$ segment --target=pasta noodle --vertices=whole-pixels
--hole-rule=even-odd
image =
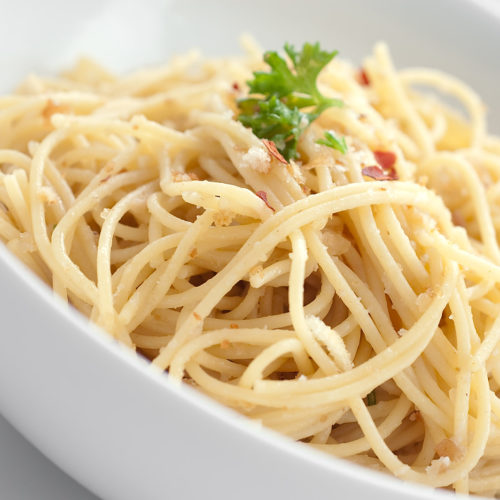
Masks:
[[[299,141],[300,160],[282,161],[265,143],[236,120],[236,99],[244,95],[245,81],[262,66],[261,52],[249,41],[245,57],[205,61],[195,52],[174,59],[169,65],[118,77],[86,59],[58,78],[29,77],[13,94],[0,97],[0,238],[9,249],[66,302],[177,381],[182,380],[263,425],[320,450],[412,481],[491,497],[500,492],[500,254],[500,140],[487,132],[484,107],[476,93],[453,77],[431,69],[395,70],[386,45],[378,44],[363,66],[363,73],[344,60],[334,59],[318,77],[323,94],[343,99],[345,106],[328,108],[305,130]],[[346,138],[347,154],[316,143],[326,129]],[[446,93],[463,107],[462,113],[441,102],[435,93]],[[394,170],[382,168],[388,157]]]

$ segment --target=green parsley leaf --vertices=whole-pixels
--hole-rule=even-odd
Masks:
[[[300,53],[296,51],[292,45],[285,44],[285,51],[292,61],[296,72],[294,92],[309,95],[315,100],[312,104],[317,106],[316,112],[318,115],[325,109],[331,106],[342,106],[341,100],[327,98],[320,93],[317,87],[316,82],[317,78],[324,67],[337,55],[338,51],[329,52],[321,50],[319,43],[313,44],[305,43]]]
[[[286,61],[276,52],[265,52],[263,57],[265,62],[271,67],[271,72],[266,72],[260,71],[254,72],[254,79],[247,82],[249,86],[249,90],[250,94],[274,95],[279,97],[283,97],[293,93],[295,86],[295,78],[288,66]]]
[[[321,50],[319,43],[313,44],[305,43],[299,53],[292,45],[286,44],[284,48],[292,64],[291,68],[287,61],[275,51],[269,51],[264,54],[264,60],[270,68],[269,72],[255,71],[253,80],[248,81],[250,97],[237,101],[240,112],[238,119],[246,126],[250,127],[258,137],[272,140],[276,145],[278,150],[287,160],[298,157],[296,149],[298,140],[304,129],[328,107],[344,105],[341,100],[326,97],[318,90],[316,81],[320,72],[336,55],[337,51],[329,52]]]
[[[330,131],[324,131],[324,139],[319,139],[315,143],[327,146],[333,149],[337,150],[343,154],[347,153],[348,148],[344,137],[338,138],[333,135]]]
[[[376,395],[375,389],[368,393],[366,397],[367,401],[367,406],[372,406],[377,404]]]
[[[297,154],[296,150],[298,138],[309,123],[310,119],[307,113],[303,113],[297,108],[290,108],[280,101],[275,94],[268,100],[258,101],[254,99],[248,99],[240,103],[240,108],[244,111],[240,114],[239,119],[243,125],[251,128],[257,137],[270,139],[275,143],[278,150],[286,159],[295,158]],[[255,111],[252,113],[245,113],[245,109],[250,109],[255,106]]]

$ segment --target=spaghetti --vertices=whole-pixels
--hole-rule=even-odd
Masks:
[[[325,96],[343,99],[345,106],[328,108],[303,132],[298,144],[300,159],[287,161],[235,119],[236,104],[252,71],[262,67],[261,53],[250,44],[245,57],[208,62],[194,53],[173,60],[167,67],[147,69],[119,78],[86,59],[57,79],[30,76],[14,94],[0,98],[0,237],[7,247],[63,299],[116,338],[152,360],[153,365],[270,428],[327,453],[435,487],[453,488],[456,492],[494,495],[500,491],[500,272],[500,140],[487,133],[482,102],[464,83],[437,71],[424,69],[394,70],[386,45],[378,44],[361,71],[335,58],[320,75],[318,85]],[[467,112],[467,119],[432,96],[414,90],[423,85],[454,97]],[[316,142],[327,130],[345,139],[346,154]]]

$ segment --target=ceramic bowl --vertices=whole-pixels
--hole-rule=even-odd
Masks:
[[[165,375],[153,372],[145,361],[139,359],[60,302],[0,245],[0,412],[55,464],[103,499],[138,500],[210,498],[231,499],[311,498],[318,500],[335,498],[444,499],[447,494],[394,479],[321,454],[264,429],[186,387],[173,384]],[[6,92],[30,72],[55,73],[83,53],[118,71],[164,61],[171,55],[199,46],[208,55],[238,54],[238,36],[245,32],[253,34],[264,48],[280,48],[284,42],[320,41],[325,47],[339,49],[342,57],[360,62],[378,39],[389,42],[397,67],[420,65],[439,68],[459,76],[477,90],[489,106],[491,128],[500,130],[500,100],[497,96],[500,69],[496,50],[500,45],[500,16],[497,2],[454,0],[343,0],[314,0],[302,1],[258,0],[236,2],[231,0],[149,1],[87,0],[83,2],[0,0],[0,90]]]

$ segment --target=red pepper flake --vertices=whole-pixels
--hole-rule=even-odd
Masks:
[[[373,152],[376,160],[380,167],[376,166],[371,166],[362,170],[363,174],[378,180],[397,180],[398,176],[394,165],[397,159],[396,154],[391,151],[384,151],[378,150]]]
[[[239,327],[239,325],[235,323],[231,323],[230,326],[231,329],[238,329]]]
[[[288,164],[288,163],[278,150],[275,143],[272,141],[266,139],[262,139],[262,141],[267,150],[268,150],[269,154],[280,162],[286,165]]]
[[[397,180],[398,178],[394,171],[394,173],[387,173],[378,166],[372,165],[374,166],[369,166],[362,169],[362,174],[373,179],[382,181],[383,180]]]
[[[226,339],[223,339],[220,344],[220,347],[223,349],[227,349],[231,347],[231,343]]]
[[[198,313],[194,312],[193,311],[193,315],[195,319],[199,321],[201,320],[201,316]]]
[[[240,91],[240,86],[237,82],[233,82],[232,85],[233,90],[238,91]]]
[[[369,86],[371,82],[364,68],[360,68],[358,73],[357,78],[360,84],[364,86]]]
[[[275,210],[269,203],[267,197],[267,193],[264,191],[257,191],[256,194],[266,205],[266,206],[274,212],[275,212]]]
[[[397,159],[395,153],[388,151],[382,151],[378,150],[373,152],[373,153],[378,164],[384,169],[389,169],[393,167]]]
[[[67,113],[70,111],[70,107],[66,105],[62,105],[58,104],[53,100],[49,98],[47,101],[45,106],[41,112],[42,116],[49,121],[53,114],[60,113]]]

